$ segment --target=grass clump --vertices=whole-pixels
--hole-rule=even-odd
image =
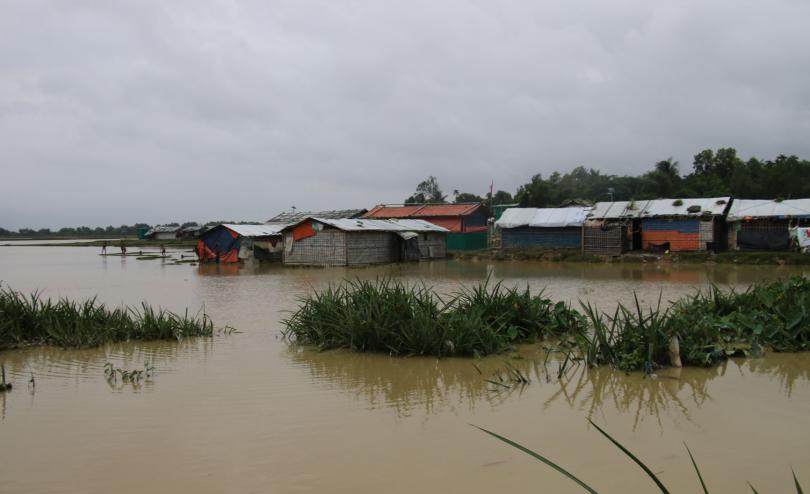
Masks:
[[[503,352],[516,344],[551,339],[558,341],[570,358],[592,366],[607,365],[621,370],[650,372],[669,365],[709,366],[732,356],[758,356],[767,348],[776,351],[810,351],[810,279],[799,276],[786,281],[754,285],[744,292],[728,292],[712,287],[663,307],[660,297],[656,306],[644,307],[637,296],[631,306],[620,305],[611,313],[602,312],[588,303],[581,303],[581,312],[529,291],[486,282],[471,288],[464,288],[446,300],[425,286],[410,286],[388,279],[347,282],[301,299],[301,307],[283,322],[286,326],[283,334],[288,340],[325,349],[342,348],[399,355],[472,356]]]
[[[562,304],[555,304],[539,295],[533,297],[527,289],[523,291],[486,282],[474,288],[462,290],[446,300],[425,286],[411,286],[386,278],[373,281],[354,280],[322,291],[301,299],[301,308],[282,322],[287,326],[283,332],[286,338],[301,344],[315,345],[323,349],[344,348],[360,351],[384,352],[399,355],[467,356],[500,353],[517,343],[545,338],[550,335],[579,330],[582,325],[582,317]]]
[[[28,296],[8,288],[0,288],[0,350],[10,349],[34,345],[53,345],[63,347],[92,347],[111,342],[134,340],[167,340],[198,336],[213,336],[214,324],[206,314],[196,315],[179,315],[164,309],[155,309],[144,302],[140,308],[124,307],[109,309],[94,298],[83,302],[77,302],[62,298],[56,301],[41,298],[38,292]]]
[[[777,351],[810,351],[810,280],[799,275],[786,281],[754,285],[744,292],[724,292],[715,286],[675,302],[670,307],[661,308],[660,298],[657,306],[644,310],[636,297],[634,307],[628,308],[620,304],[612,315],[607,315],[586,304],[582,305],[590,330],[576,335],[577,347],[589,365],[609,365],[622,370],[644,370],[648,372],[671,363],[674,345],[683,364],[693,366],[709,366],[732,356],[758,356],[767,348]]]

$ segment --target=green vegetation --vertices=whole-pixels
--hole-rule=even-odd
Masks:
[[[93,299],[80,303],[64,299],[56,301],[41,298],[37,292],[28,296],[8,288],[0,288],[0,350],[10,349],[34,345],[52,345],[64,347],[92,347],[111,342],[133,340],[167,340],[198,336],[212,336],[214,331],[213,323],[207,315],[179,315],[163,309],[155,309],[144,303],[140,309],[125,307],[110,309]]]
[[[301,299],[302,306],[286,320],[284,334],[289,340],[326,349],[338,348],[406,355],[464,356],[499,353],[518,343],[554,339],[567,353],[566,361],[582,361],[591,366],[607,365],[626,371],[644,370],[649,373],[680,358],[684,365],[709,366],[731,356],[760,355],[766,347],[776,351],[810,351],[810,279],[794,277],[787,281],[754,285],[744,292],[725,292],[716,287],[695,293],[663,309],[660,298],[655,307],[644,308],[637,297],[632,308],[621,304],[609,315],[588,304],[581,304],[582,312],[530,292],[487,282],[458,292],[446,301],[426,286],[411,287],[388,279],[348,282]]]
[[[110,385],[114,387],[120,382],[122,384],[131,384],[135,386],[139,385],[143,381],[151,381],[154,371],[154,366],[145,361],[143,369],[128,370],[120,368],[116,368],[112,363],[107,362],[104,367],[104,372],[105,378]]]
[[[302,306],[285,321],[284,337],[301,344],[314,345],[324,349],[345,348],[360,351],[384,352],[399,355],[470,356],[503,352],[517,343],[537,340],[582,330],[583,320],[579,314],[561,303],[555,303],[539,295],[533,297],[529,291],[503,287],[500,283],[491,286],[486,283],[471,289],[464,289],[446,301],[426,286],[410,286],[388,279],[372,281],[350,281],[301,299]]]
[[[744,292],[725,292],[716,287],[698,292],[663,309],[658,305],[644,310],[637,298],[632,309],[620,304],[613,314],[609,316],[598,311],[589,304],[581,304],[588,321],[590,331],[578,333],[575,337],[576,347],[588,365],[609,365],[622,370],[653,370],[670,364],[674,337],[683,364],[694,366],[710,366],[731,356],[760,355],[766,347],[778,351],[810,351],[810,279],[796,276],[784,283],[780,282],[754,285]]]
[[[542,455],[516,442],[496,433],[480,427],[473,425],[472,426],[545,464],[570,479],[591,494],[598,494],[596,490],[584,482],[569,471]],[[611,436],[603,429],[589,419],[589,423],[623,453],[633,461],[651,480],[662,494],[669,494],[669,490],[665,486],[660,478],[640,459],[617,440]],[[688,446],[684,443],[687,452],[704,494],[708,494],[709,490],[701,473],[697,463]],[[793,481],[797,494],[802,494],[803,490],[794,471],[791,470]],[[748,485],[754,494],[758,492],[749,481]]]
[[[763,160],[753,157],[747,160],[740,158],[734,148],[722,148],[715,151],[707,148],[693,156],[692,173],[681,175],[678,162],[668,159],[655,163],[651,171],[637,176],[603,174],[597,169],[580,166],[567,173],[553,172],[547,177],[537,174],[518,188],[514,195],[504,191],[497,191],[492,198],[492,204],[519,203],[521,207],[555,207],[574,199],[589,201],[628,200],[724,196],[728,195],[750,199],[799,198],[810,197],[810,183],[796,178],[810,175],[810,161],[794,156],[780,155],[773,159]],[[405,201],[411,203],[442,203],[447,201],[436,178],[432,176],[417,186],[415,193]],[[490,200],[489,191],[482,196],[455,190],[453,194],[457,203],[478,199]],[[680,199],[674,202],[682,204]]]

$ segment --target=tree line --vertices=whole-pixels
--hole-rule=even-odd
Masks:
[[[752,157],[746,160],[740,158],[734,148],[721,148],[715,151],[708,149],[694,155],[691,172],[682,176],[679,163],[671,158],[657,162],[650,171],[636,176],[605,174],[598,170],[580,166],[567,173],[555,172],[546,177],[536,173],[529,182],[518,187],[514,195],[499,189],[491,199],[489,193],[482,195],[454,190],[450,197],[444,194],[436,178],[432,176],[418,185],[415,192],[404,201],[408,203],[489,202],[493,204],[517,203],[522,207],[555,207],[576,199],[585,202],[673,198],[728,196],[750,199],[810,198],[810,161],[791,156],[780,155],[770,161]]]

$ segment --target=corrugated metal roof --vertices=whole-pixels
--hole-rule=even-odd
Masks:
[[[697,217],[705,215],[720,216],[724,214],[729,205],[731,198],[727,196],[723,197],[706,198],[658,199],[649,201],[642,213],[642,217],[671,216],[686,216]],[[700,206],[699,210],[695,212],[688,212],[694,206]],[[680,201],[680,205],[676,205],[676,201]]]
[[[513,228],[524,226],[543,228],[558,227],[578,227],[582,225],[591,207],[570,207],[568,208],[508,208],[496,223],[501,228]]]
[[[181,227],[179,226],[156,226],[151,228],[145,235],[149,235],[159,233],[173,233],[179,231]]]
[[[316,212],[303,211],[285,212],[279,214],[267,221],[267,223],[284,223],[288,224],[295,223],[304,219],[312,217],[317,217],[334,219],[345,218],[354,218],[364,214],[369,210],[365,209],[346,209],[342,210],[331,210]]]
[[[463,204],[426,204],[404,205],[378,205],[367,213],[362,216],[365,218],[414,218],[427,217],[450,216],[465,216],[473,213],[482,207],[480,203],[465,203]]]
[[[783,200],[779,202],[771,200],[734,199],[728,213],[728,221],[738,221],[748,217],[785,217],[810,216],[810,199],[801,199]]]
[[[280,235],[282,230],[289,225],[285,224],[263,224],[259,225],[237,224],[222,224],[220,225],[231,230],[244,237],[258,237]]]
[[[344,231],[379,231],[402,232],[408,231],[413,232],[449,232],[449,230],[426,221],[414,219],[367,219],[363,218],[347,219],[308,218]],[[289,225],[290,228],[295,225]],[[302,223],[302,221],[295,224]]]
[[[588,215],[588,219],[598,220],[599,219],[619,219],[640,217],[647,206],[649,201],[645,200],[639,201],[625,201],[603,202],[597,202]]]

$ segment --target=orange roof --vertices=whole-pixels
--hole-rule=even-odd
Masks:
[[[365,218],[415,218],[445,216],[465,216],[471,214],[480,208],[480,204],[475,203],[473,204],[429,204],[407,205],[381,205],[377,206],[364,215]]]
[[[423,207],[422,205],[392,206],[380,205],[373,208],[362,216],[364,218],[405,218],[409,217]]]

